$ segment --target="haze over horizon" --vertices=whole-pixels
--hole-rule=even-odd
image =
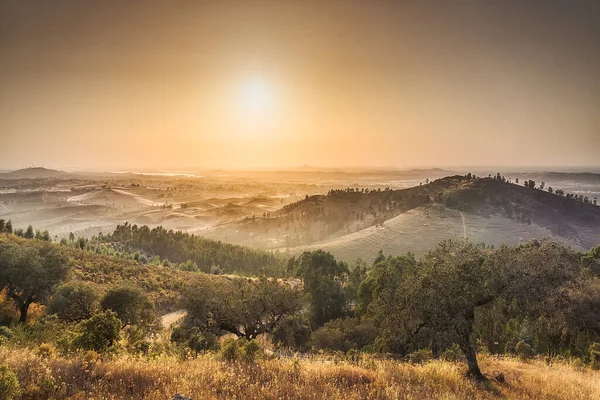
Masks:
[[[0,4],[0,169],[15,169],[25,165],[42,165],[60,169],[123,170],[191,168],[259,169],[307,165],[323,167],[351,166],[364,167],[459,166],[501,165],[518,168],[542,166],[572,167],[599,166],[600,120],[600,3],[596,2],[522,2],[463,1],[454,3],[332,1],[327,3],[255,2],[232,3],[100,1],[5,1]]]

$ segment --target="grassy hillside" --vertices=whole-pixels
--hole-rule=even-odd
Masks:
[[[0,351],[0,364],[7,364],[16,374],[21,386],[22,399],[48,399],[87,398],[165,400],[178,393],[197,399],[345,399],[501,399],[600,399],[600,372],[587,369],[579,369],[566,363],[547,364],[541,361],[521,362],[515,359],[484,358],[482,362],[487,370],[504,373],[506,383],[490,381],[483,383],[476,383],[465,379],[462,364],[438,361],[429,362],[421,365],[382,360],[364,359],[355,363],[337,362],[321,357],[299,360],[279,359],[261,360],[254,364],[221,361],[212,356],[202,356],[184,361],[172,357],[148,358],[124,358],[102,361],[92,357],[66,358],[38,356],[26,349],[8,349],[4,347]]]
[[[477,242],[482,241],[493,245],[518,243],[533,238],[552,237],[580,249],[588,249],[600,242],[600,207],[541,190],[490,178],[469,179],[463,175],[439,179],[428,184],[400,190],[373,190],[353,189],[330,191],[327,195],[307,196],[304,200],[287,205],[278,212],[261,218],[247,219],[240,223],[223,226],[207,234],[212,237],[257,247],[287,250],[294,254],[307,249],[325,248],[346,261],[360,257],[371,260],[381,248],[388,254],[398,254],[408,251],[421,254],[439,242],[449,238],[466,236]]]
[[[184,285],[197,273],[185,271],[160,265],[141,264],[132,260],[128,260],[81,250],[66,246],[60,246],[67,254],[72,271],[72,279],[94,283],[102,288],[124,284],[129,284],[142,288],[156,304],[159,311],[172,311],[178,302]],[[23,239],[12,235],[0,234],[0,242],[7,241],[15,243],[26,243],[27,239]]]

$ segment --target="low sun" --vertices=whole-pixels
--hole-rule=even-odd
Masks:
[[[252,78],[244,81],[239,88],[238,97],[238,107],[242,113],[250,116],[265,115],[272,111],[274,104],[274,89],[269,83],[259,78]]]

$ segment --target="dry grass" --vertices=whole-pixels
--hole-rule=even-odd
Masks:
[[[185,394],[197,399],[475,399],[511,398],[522,399],[600,399],[600,373],[592,370],[578,370],[566,364],[547,365],[539,361],[524,363],[516,360],[484,358],[481,364],[487,373],[504,372],[506,384],[491,382],[480,384],[464,379],[464,365],[437,361],[419,365],[382,360],[365,360],[356,365],[341,363],[327,363],[320,359],[294,361],[287,359],[262,360],[255,364],[231,363],[220,361],[209,355],[186,361],[179,361],[173,358],[141,359],[123,357],[110,361],[94,362],[93,357],[59,358],[42,358],[30,350],[1,348],[0,363],[6,363],[17,373],[23,393],[22,399],[169,399],[176,393]]]

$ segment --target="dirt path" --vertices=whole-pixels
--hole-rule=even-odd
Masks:
[[[187,315],[187,311],[182,309],[174,312],[163,315],[160,317],[161,321],[161,323],[165,329],[167,329],[182,319]]]
[[[464,213],[461,211],[459,211],[460,214],[462,219],[463,229],[463,238],[467,238],[466,229],[466,225]]]

